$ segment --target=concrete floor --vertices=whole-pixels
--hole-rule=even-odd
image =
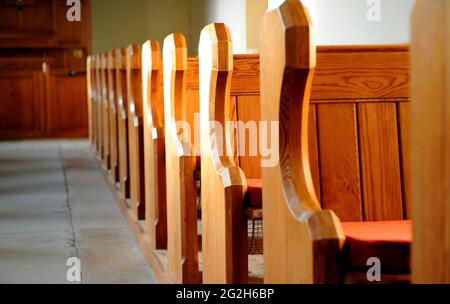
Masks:
[[[156,283],[153,272],[147,264],[127,223],[112,195],[89,149],[87,141],[76,141],[36,141],[4,142],[0,143],[0,283],[52,283],[63,284],[67,283],[66,274],[69,268],[66,264],[69,257],[77,257],[81,260],[82,284],[98,283],[130,283],[145,284]]]

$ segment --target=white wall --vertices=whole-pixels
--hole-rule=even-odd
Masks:
[[[234,53],[244,53],[253,52],[258,48],[259,44],[260,30],[263,16],[267,7],[268,0],[190,0],[191,11],[190,14],[191,38],[193,42],[198,44],[198,40],[200,32],[205,25],[216,22],[223,22],[229,27],[233,42],[233,49]]]
[[[310,12],[315,28],[317,43],[319,45],[340,45],[345,44],[349,45],[368,44],[386,44],[409,43],[410,39],[410,17],[416,0],[380,0],[381,8],[380,21],[376,21],[370,22],[367,17],[367,13],[373,5],[368,5],[374,1],[368,0],[303,0],[303,2]],[[282,2],[282,0],[269,0],[269,7],[272,8]]]

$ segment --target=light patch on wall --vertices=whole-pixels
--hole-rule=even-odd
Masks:
[[[410,31],[410,16],[416,0],[381,0],[377,1],[357,0],[301,0],[310,12],[316,34],[317,45],[355,45],[378,44],[394,44],[409,43]],[[378,6],[380,7],[379,17],[376,23],[372,18],[367,18],[369,11],[373,14]],[[284,0],[269,0],[269,8],[274,8],[281,4]],[[378,17],[376,13],[374,17]]]

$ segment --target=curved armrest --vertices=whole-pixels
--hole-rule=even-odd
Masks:
[[[142,81],[143,111],[144,157],[145,179],[146,218],[147,232],[151,250],[167,248],[167,217],[166,184],[165,147],[164,124],[163,74],[162,67],[162,58],[159,43],[154,40],[149,40],[142,45]]]
[[[243,210],[243,202],[246,185],[243,171],[235,165],[229,131],[226,127],[230,114],[230,91],[233,66],[232,43],[228,28],[223,24],[212,24],[205,27],[201,33],[199,49],[200,83],[201,138],[202,162],[201,185],[203,236],[203,283],[246,283],[248,275],[247,236],[247,228]]]
[[[192,154],[191,138],[188,133],[189,125],[184,122],[181,128],[177,128],[177,124],[187,120],[186,118],[191,115],[195,108],[195,100],[186,97],[186,81],[188,65],[186,41],[183,35],[179,33],[174,33],[165,38],[163,50],[165,131],[166,175],[166,180],[168,223],[168,271],[177,283],[199,283],[200,279],[198,264],[197,208],[196,201],[196,190],[194,177],[195,165],[195,159]]]
[[[264,17],[261,51],[261,113],[263,121],[279,122],[280,128],[279,137],[280,161],[275,167],[263,168],[263,184],[271,184],[271,188],[263,187],[264,229],[265,278],[268,283],[279,282],[313,283],[338,281],[337,256],[343,244],[344,236],[339,220],[332,211],[322,211],[314,189],[310,169],[308,143],[308,123],[311,86],[316,62],[316,53],[311,22],[306,8],[297,0],[287,0],[276,9],[268,12]]]

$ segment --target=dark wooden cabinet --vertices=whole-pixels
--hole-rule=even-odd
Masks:
[[[90,0],[81,0],[81,22],[69,22],[66,17],[69,7],[64,0],[0,0],[0,139],[31,137],[59,137],[86,136],[88,132],[86,90],[86,57],[91,51]]]

